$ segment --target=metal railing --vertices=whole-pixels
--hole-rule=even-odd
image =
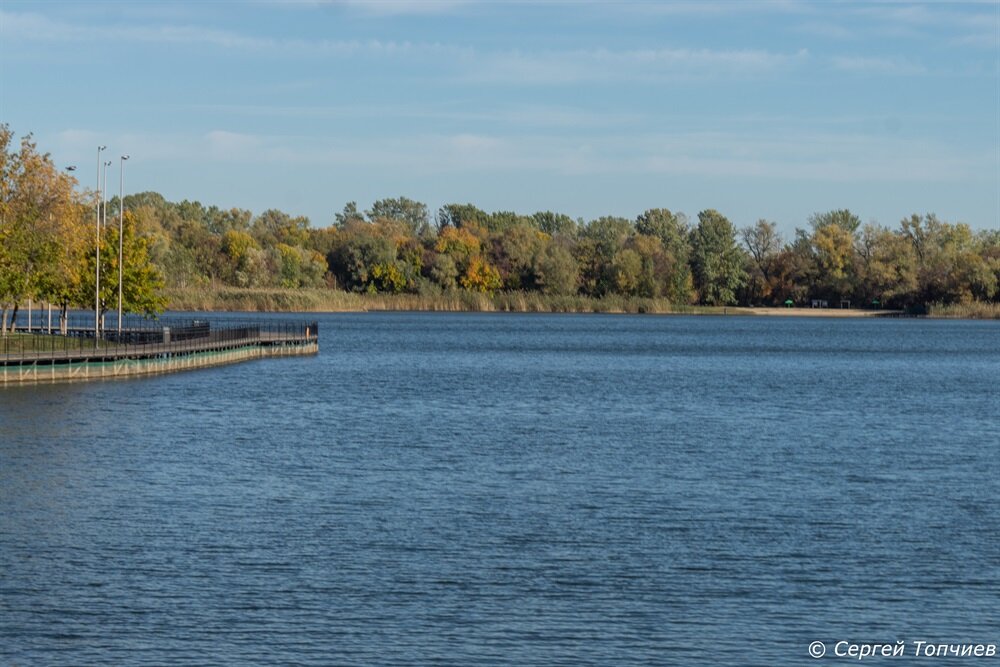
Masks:
[[[266,318],[244,319],[212,316],[200,317],[166,317],[154,320],[136,316],[126,316],[120,333],[116,327],[102,330],[95,336],[93,316],[86,314],[70,314],[64,326],[17,326],[6,335],[0,335],[0,365],[14,365],[26,363],[52,363],[165,356],[226,349],[246,345],[276,346],[318,343],[318,322],[294,321]]]

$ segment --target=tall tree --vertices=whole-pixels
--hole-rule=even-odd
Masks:
[[[851,234],[853,236],[858,230],[861,225],[861,221],[859,217],[847,209],[839,209],[823,213],[814,213],[809,219],[810,224],[814,231],[829,225],[834,225],[839,227]]]
[[[855,291],[857,274],[856,257],[853,235],[847,228],[837,224],[828,224],[816,228],[812,236],[812,244],[817,270],[817,280],[814,286],[819,296],[835,300],[850,297]]]
[[[691,248],[690,243],[690,233],[686,216],[663,208],[653,208],[645,211],[636,218],[636,230],[641,234],[659,238],[669,266],[663,293],[673,303],[688,303],[692,300],[693,282],[690,265]]]
[[[549,211],[540,211],[531,216],[536,227],[541,231],[551,236],[560,235],[573,235],[576,231],[576,223],[568,215],[556,213]]]
[[[876,301],[883,306],[904,306],[911,302],[917,289],[917,262],[914,250],[906,237],[878,225],[868,224],[863,227],[856,245],[859,259],[859,287],[865,305],[872,304]]]
[[[576,247],[576,258],[580,266],[582,287],[585,293],[591,296],[602,296],[614,292],[619,281],[617,277],[618,271],[614,265],[614,258],[624,248],[626,241],[636,232],[633,223],[625,218],[610,216],[603,216],[591,222],[580,231],[580,239]]]
[[[81,250],[84,237],[79,230],[82,200],[74,191],[75,180],[55,167],[49,155],[40,153],[30,134],[22,138],[17,149],[12,148],[14,136],[8,125],[0,125],[0,309],[0,333],[6,333],[9,313],[12,308],[16,316],[17,305],[25,298],[49,297],[62,299],[67,292],[66,286],[76,279],[77,253]]]
[[[137,234],[138,222],[133,212],[126,211],[123,217],[122,254],[122,312],[156,316],[166,308],[166,302],[161,292],[164,282],[163,273],[150,261],[148,240]],[[110,224],[102,236],[100,255],[102,276],[100,294],[100,309],[102,314],[117,309],[118,301],[119,245],[119,226]],[[92,301],[95,291],[95,258],[93,253],[86,253],[84,270],[78,302]]]
[[[382,220],[393,220],[405,223],[414,233],[418,233],[429,225],[429,215],[427,205],[402,196],[397,198],[388,198],[375,201],[370,210],[366,211],[366,215],[371,222]]]
[[[362,213],[358,211],[356,201],[349,201],[343,208],[342,212],[335,214],[335,225],[339,227],[343,227],[353,222],[364,222],[364,217]]]
[[[743,266],[743,256],[736,242],[734,226],[727,218],[714,209],[709,209],[698,213],[699,223],[691,232],[692,266],[695,283],[701,303],[713,305],[724,305],[736,303],[736,291],[744,284],[746,278]]]
[[[438,212],[437,219],[438,228],[442,229],[449,226],[456,227],[461,227],[470,224],[474,224],[480,227],[485,227],[489,214],[470,203],[466,204],[451,203],[441,207]]]
[[[910,241],[917,256],[918,268],[918,290],[921,303],[950,303],[992,299],[997,293],[997,276],[991,264],[981,251],[981,247],[968,225],[963,223],[951,224],[939,220],[933,213],[922,216],[914,214],[901,222],[902,232]]]
[[[774,223],[761,219],[753,226],[744,227],[740,231],[740,235],[749,256],[749,265],[747,285],[751,301],[764,300],[769,300],[773,289],[772,281],[773,265],[778,254],[782,248],[783,243]]]

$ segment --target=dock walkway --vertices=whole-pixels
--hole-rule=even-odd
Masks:
[[[103,331],[95,338],[93,325],[79,325],[66,328],[66,334],[51,334],[46,330],[20,330],[0,339],[0,384],[81,380],[154,374],[206,367],[265,357],[317,354],[318,350],[318,323],[270,320],[248,321],[202,320],[168,320],[160,321],[134,320],[121,330]]]

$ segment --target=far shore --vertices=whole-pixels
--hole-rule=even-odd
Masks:
[[[786,307],[703,306],[673,304],[666,300],[612,295],[600,298],[548,295],[532,292],[500,292],[492,294],[464,291],[455,291],[432,294],[375,294],[348,292],[333,289],[231,288],[174,288],[165,290],[169,310],[199,312],[229,312],[314,313],[398,311],[443,312],[591,313],[626,314],[657,314],[854,318],[898,317],[907,315],[906,311],[883,309]],[[976,302],[943,306],[931,306],[925,316],[932,318],[1000,319],[1000,304]]]
[[[815,308],[793,307],[735,307],[728,310],[740,312],[735,314],[774,316],[817,317],[895,317],[905,315],[904,311],[898,310],[869,310],[849,308]]]

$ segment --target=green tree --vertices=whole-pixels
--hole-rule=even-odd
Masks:
[[[522,224],[518,224],[507,228],[501,233],[493,238],[491,260],[498,269],[502,278],[504,287],[511,290],[536,290],[535,259],[544,249],[550,240],[547,235],[535,229]]]
[[[636,232],[630,220],[618,217],[605,216],[590,222],[580,233],[580,239],[576,247],[576,258],[580,267],[582,288],[587,295],[600,297],[616,291],[618,282],[614,260],[615,256],[624,248],[626,241]]]
[[[698,213],[699,223],[691,232],[692,268],[695,285],[701,303],[713,305],[735,304],[737,291],[744,283],[746,278],[743,266],[743,256],[735,240],[735,228],[727,218],[712,208]]]
[[[303,216],[294,217],[282,211],[275,209],[269,209],[260,214],[252,223],[251,231],[262,247],[272,247],[282,244],[301,246],[308,242],[309,234],[309,219]]]
[[[536,282],[539,288],[544,294],[555,295],[572,295],[578,291],[579,269],[577,262],[567,244],[555,240],[546,246],[542,252],[534,258],[534,270]]]
[[[439,230],[449,226],[458,228],[470,224],[474,224],[480,227],[486,227],[488,217],[487,213],[470,203],[466,204],[458,204],[454,203],[445,205],[439,209],[437,217],[437,222]]]
[[[388,198],[375,201],[370,210],[366,211],[366,215],[371,223],[380,220],[392,220],[405,223],[414,234],[418,233],[429,225],[429,213],[425,204],[401,196],[397,198]]]
[[[346,204],[341,212],[335,214],[335,224],[339,227],[343,227],[351,223],[364,221],[364,217],[362,213],[358,211],[356,201],[351,201]]]
[[[656,208],[647,210],[636,218],[636,230],[641,234],[660,239],[664,255],[663,262],[667,267],[663,285],[663,294],[673,303],[688,303],[692,300],[693,280],[690,265],[691,250],[690,245],[690,231],[684,214],[676,214],[667,209]]]
[[[835,224],[828,224],[815,229],[812,236],[812,243],[817,271],[815,288],[820,296],[835,300],[851,296],[855,292],[857,271],[854,238],[851,232],[845,227]]]
[[[560,235],[571,236],[575,234],[577,230],[577,226],[573,219],[564,214],[555,213],[550,211],[537,212],[532,215],[533,225],[542,232],[552,236]]]
[[[761,219],[753,226],[746,227],[740,230],[740,235],[748,254],[747,284],[749,297],[752,302],[768,301],[773,302],[772,295],[774,288],[772,282],[775,260],[782,249],[783,243],[774,223]]]
[[[859,217],[847,209],[840,209],[822,213],[816,213],[809,217],[809,221],[812,228],[815,231],[827,226],[832,225],[839,227],[853,236],[858,230],[861,225],[861,221]]]
[[[222,236],[221,250],[228,262],[227,282],[240,287],[257,287],[267,283],[266,266],[266,259],[257,242],[249,233],[230,228]]]
[[[166,300],[160,291],[164,285],[163,276],[150,260],[148,240],[135,233],[138,226],[134,213],[126,211],[123,217],[121,291],[123,312],[155,316],[166,308]],[[102,315],[118,308],[119,242],[119,227],[110,223],[104,231],[100,250],[101,272],[100,309]],[[77,302],[86,303],[93,300],[95,289],[95,256],[88,252],[85,256],[85,268]]]
[[[860,289],[862,299],[865,304],[871,304],[877,300],[882,307],[906,305],[912,301],[918,286],[917,265],[916,255],[907,238],[878,225],[868,224],[861,231],[857,244]]]
[[[396,249],[392,240],[383,236],[372,235],[369,224],[353,226],[343,236],[340,244],[328,255],[328,264],[340,283],[349,289],[357,291],[377,290],[375,268],[380,265],[385,266],[392,264],[396,261]]]
[[[915,214],[901,222],[902,234],[908,238],[917,256],[918,270],[918,292],[921,303],[957,303],[992,299],[997,293],[997,277],[991,264],[981,251],[981,247],[968,225],[963,223],[951,224],[940,221],[934,214],[919,216]]]
[[[74,193],[75,180],[57,169],[48,154],[40,153],[30,134],[22,138],[17,149],[13,149],[14,134],[4,123],[0,128],[0,308],[0,333],[6,334],[9,314],[13,311],[10,325],[15,324],[18,305],[24,298],[47,297],[63,304],[78,280],[78,259],[84,248],[85,238],[82,232],[82,200]]]
[[[612,259],[611,270],[613,277],[614,292],[627,296],[634,296],[639,294],[643,279],[643,262],[641,257],[634,249],[626,247],[618,251]]]

